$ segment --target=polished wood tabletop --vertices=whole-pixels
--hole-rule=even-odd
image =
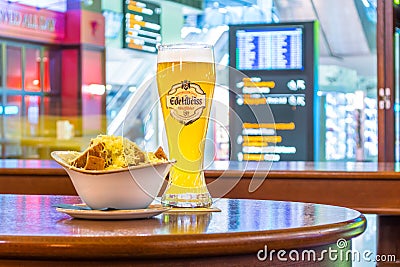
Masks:
[[[172,265],[194,263],[219,266],[223,263],[250,265],[266,265],[256,256],[268,247],[268,251],[296,249],[300,251],[306,248],[314,248],[317,252],[327,248],[341,239],[350,240],[364,231],[366,226],[365,217],[358,211],[341,207],[307,203],[260,200],[228,199],[215,199],[213,206],[221,210],[220,212],[167,212],[148,219],[124,220],[93,220],[75,219],[66,214],[56,211],[54,205],[62,203],[76,204],[81,202],[78,196],[37,195],[15,195],[1,194],[0,202],[0,266],[10,264],[37,264],[42,267],[47,263],[63,261],[76,264],[94,262],[120,264],[128,263],[147,264],[163,263]]]

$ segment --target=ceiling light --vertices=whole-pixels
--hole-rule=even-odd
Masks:
[[[368,8],[370,7],[370,4],[368,0],[361,0],[365,7]]]

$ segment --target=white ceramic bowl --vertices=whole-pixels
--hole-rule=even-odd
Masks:
[[[85,170],[68,165],[68,161],[76,156],[76,152],[62,151],[53,151],[50,156],[65,169],[69,176],[79,196],[85,204],[94,209],[114,208],[117,209],[140,209],[147,208],[150,204],[160,192],[166,176],[174,162],[164,162],[135,166],[113,170],[101,171]]]

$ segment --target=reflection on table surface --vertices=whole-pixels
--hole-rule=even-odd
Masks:
[[[0,195],[0,215],[2,219],[0,223],[0,235],[30,235],[85,236],[102,235],[100,236],[155,235],[193,233],[205,233],[210,234],[232,232],[251,232],[275,230],[282,230],[290,228],[299,228],[313,226],[320,226],[350,221],[360,216],[359,212],[350,209],[339,207],[306,203],[275,201],[245,200],[231,199],[216,199],[214,205],[219,208],[222,212],[193,213],[189,212],[179,213],[166,213],[156,216],[151,219],[110,221],[101,221],[74,219],[68,215],[56,211],[54,205],[61,203],[67,203],[72,204],[81,202],[79,197],[35,195]]]
[[[215,199],[213,206],[221,212],[168,211],[149,219],[121,220],[92,220],[74,219],[63,213],[56,211],[54,205],[62,203],[73,204],[82,203],[78,196],[37,195],[0,195],[0,266],[5,262],[22,265],[33,260],[38,264],[53,264],[61,260],[69,266],[80,266],[87,260],[100,265],[113,266],[117,261],[122,264],[129,265],[138,263],[142,266],[162,264],[169,266],[187,266],[195,263],[204,266],[264,266],[265,262],[256,257],[257,253],[268,245],[268,249],[303,250],[311,248],[318,253],[325,251],[342,238],[349,240],[363,233],[366,226],[365,217],[357,211],[340,207],[307,203],[260,200],[232,199]],[[307,260],[299,260],[295,266],[309,266]],[[328,266],[339,266],[340,262]],[[330,259],[323,259],[325,265]]]

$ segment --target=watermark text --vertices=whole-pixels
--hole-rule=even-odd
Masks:
[[[336,261],[368,262],[396,262],[396,255],[392,254],[386,255],[378,255],[374,254],[371,250],[360,251],[352,249],[347,249],[348,241],[344,239],[339,239],[336,243],[337,250],[334,246],[325,249],[320,251],[316,251],[312,249],[296,250],[273,250],[275,249],[268,250],[268,246],[266,244],[263,249],[260,249],[257,253],[257,259],[261,261],[274,261],[276,260],[284,262],[288,261],[295,262],[305,262],[303,261],[312,262],[321,262],[327,260],[335,262]]]

